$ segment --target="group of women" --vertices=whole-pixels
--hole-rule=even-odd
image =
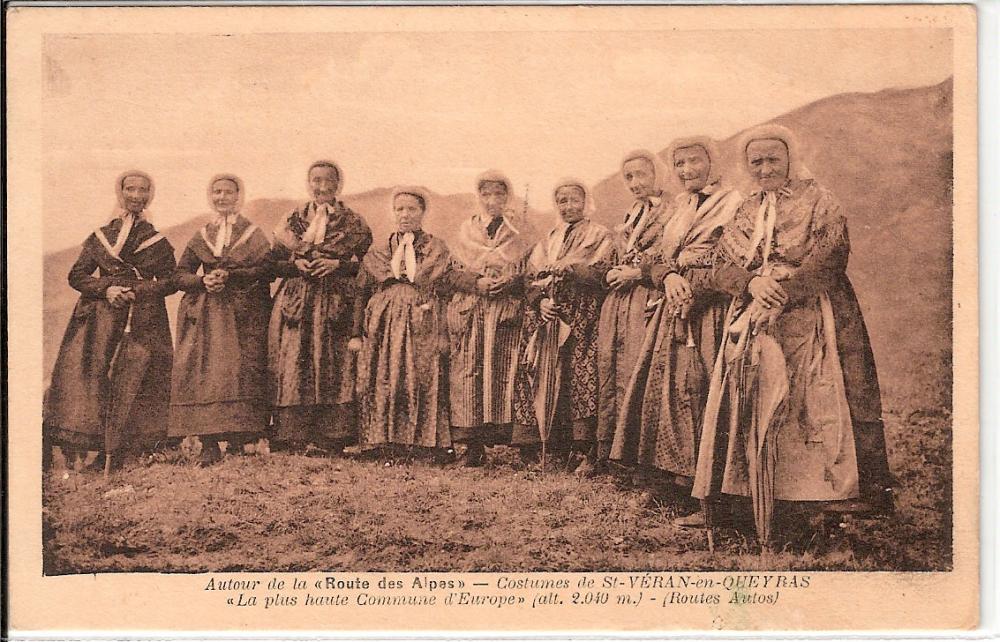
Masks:
[[[677,140],[667,151],[668,171],[653,153],[641,150],[625,155],[620,174],[635,200],[614,230],[593,221],[594,200],[582,180],[562,179],[552,189],[558,222],[534,244],[526,241],[525,222],[512,208],[512,184],[501,172],[484,172],[475,183],[480,210],[464,221],[450,245],[423,230],[431,199],[422,187],[397,186],[390,200],[396,231],[375,243],[364,219],[339,200],[345,178],[338,164],[319,160],[307,171],[311,200],[283,218],[271,238],[240,214],[244,187],[236,175],[216,175],[207,191],[216,217],[192,237],[175,265],[173,248],[142,215],[153,196],[153,180],[143,172],[126,172],[116,184],[120,208],[112,221],[89,236],[68,280],[81,294],[55,364],[45,412],[46,436],[66,451],[143,448],[164,437],[199,436],[207,459],[219,456],[218,442],[239,446],[270,434],[274,444],[337,453],[352,442],[381,455],[400,449],[451,455],[458,444],[463,465],[481,465],[491,444],[516,445],[526,463],[548,458],[583,475],[598,473],[612,461],[659,471],[699,500],[722,494],[751,496],[765,513],[773,500],[849,502],[881,510],[891,508],[891,487],[874,362],[861,312],[845,271],[849,250],[845,220],[833,195],[808,175],[791,132],[774,125],[750,131],[739,150],[756,189],[743,196],[723,179],[718,148],[704,136]],[[172,350],[164,298],[182,290]],[[676,197],[667,197],[666,182],[677,179]],[[703,523],[698,511],[685,524]],[[272,299],[270,283],[281,279]]]

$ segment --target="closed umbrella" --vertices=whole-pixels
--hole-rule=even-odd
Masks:
[[[561,350],[569,336],[571,328],[561,319],[557,318],[549,321],[537,328],[529,340],[526,351],[528,363],[533,364],[531,382],[534,392],[533,404],[542,447],[541,460],[543,473],[545,469],[546,448],[554,420],[561,382],[561,371],[562,367]],[[554,294],[549,298],[555,302]],[[556,290],[553,283],[552,290]]]
[[[767,547],[771,535],[774,506],[774,491],[776,460],[776,434],[774,427],[780,424],[780,417],[785,407],[788,385],[784,357],[781,348],[773,338],[765,333],[750,337],[740,361],[739,378],[740,384],[739,421],[744,431],[749,483],[756,533],[763,549]]]
[[[150,349],[135,338],[132,330],[135,301],[129,304],[125,327],[111,360],[108,371],[108,393],[105,403],[103,420],[105,460],[105,477],[110,473],[112,455],[120,449],[133,404],[140,388],[151,358]],[[141,278],[137,269],[129,265],[137,277]]]

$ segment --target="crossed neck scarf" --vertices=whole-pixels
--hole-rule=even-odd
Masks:
[[[397,235],[398,240],[398,244],[392,255],[390,262],[390,267],[395,278],[400,281],[408,281],[414,284],[417,272],[416,256],[414,246],[415,236],[414,232],[407,232]]]

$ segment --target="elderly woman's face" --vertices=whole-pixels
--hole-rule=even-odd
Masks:
[[[700,145],[678,148],[674,153],[674,168],[685,189],[690,192],[696,192],[702,189],[707,185],[711,167],[711,161],[705,148]]]
[[[780,189],[787,180],[789,173],[789,159],[788,148],[782,140],[773,139],[752,140],[746,147],[746,160],[750,172],[762,190],[773,190]]]
[[[571,224],[581,220],[584,216],[586,201],[586,194],[581,188],[572,185],[559,187],[555,193],[555,201],[559,214],[563,221]]]
[[[414,232],[420,230],[425,213],[425,207],[417,196],[405,193],[397,195],[393,202],[393,211],[395,218],[397,229],[400,233]]]
[[[216,211],[221,214],[227,215],[235,212],[239,197],[239,189],[237,184],[233,181],[229,179],[221,179],[214,182],[211,189],[211,197],[212,203]]]
[[[145,177],[139,176],[127,176],[122,183],[122,194],[125,207],[127,211],[135,215],[141,213],[145,208],[149,201],[150,195],[150,183]]]
[[[503,215],[508,199],[507,187],[504,183],[496,181],[484,181],[479,188],[479,201],[484,211],[488,213],[493,219]]]
[[[636,158],[629,160],[623,164],[622,169],[623,178],[628,188],[635,198],[639,199],[643,199],[653,195],[655,188],[655,167],[647,158]]]
[[[339,177],[337,172],[334,168],[327,166],[319,166],[311,169],[309,173],[309,183],[313,198],[319,204],[334,202],[339,186]]]

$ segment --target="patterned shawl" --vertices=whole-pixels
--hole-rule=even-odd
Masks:
[[[536,243],[528,259],[528,269],[535,275],[553,268],[564,268],[574,264],[593,265],[608,258],[614,246],[614,235],[605,227],[585,218],[571,225],[564,223],[558,225],[544,238]]]
[[[761,230],[762,220],[768,217],[766,209],[773,195],[773,212],[770,216],[773,227],[772,239],[768,253],[770,263],[790,268],[797,267],[811,250],[816,240],[824,237],[824,230],[832,229],[843,220],[839,205],[831,193],[811,179],[790,181],[777,192],[754,191],[742,204],[731,223],[727,225],[719,242],[719,249],[727,259],[750,270],[760,268],[764,261],[763,242],[767,233]]]
[[[742,198],[739,192],[715,182],[706,186],[699,192],[709,197],[698,207],[699,193],[683,192],[677,195],[673,201],[663,233],[660,248],[662,258],[666,261],[675,261],[682,267],[689,265],[699,256],[712,249],[715,242],[715,232],[731,221],[740,205]]]
[[[517,271],[520,262],[528,248],[519,231],[509,224],[506,215],[492,238],[488,234],[487,227],[491,221],[490,217],[482,213],[478,213],[463,222],[451,247],[454,258],[467,270],[483,275],[506,275]]]

